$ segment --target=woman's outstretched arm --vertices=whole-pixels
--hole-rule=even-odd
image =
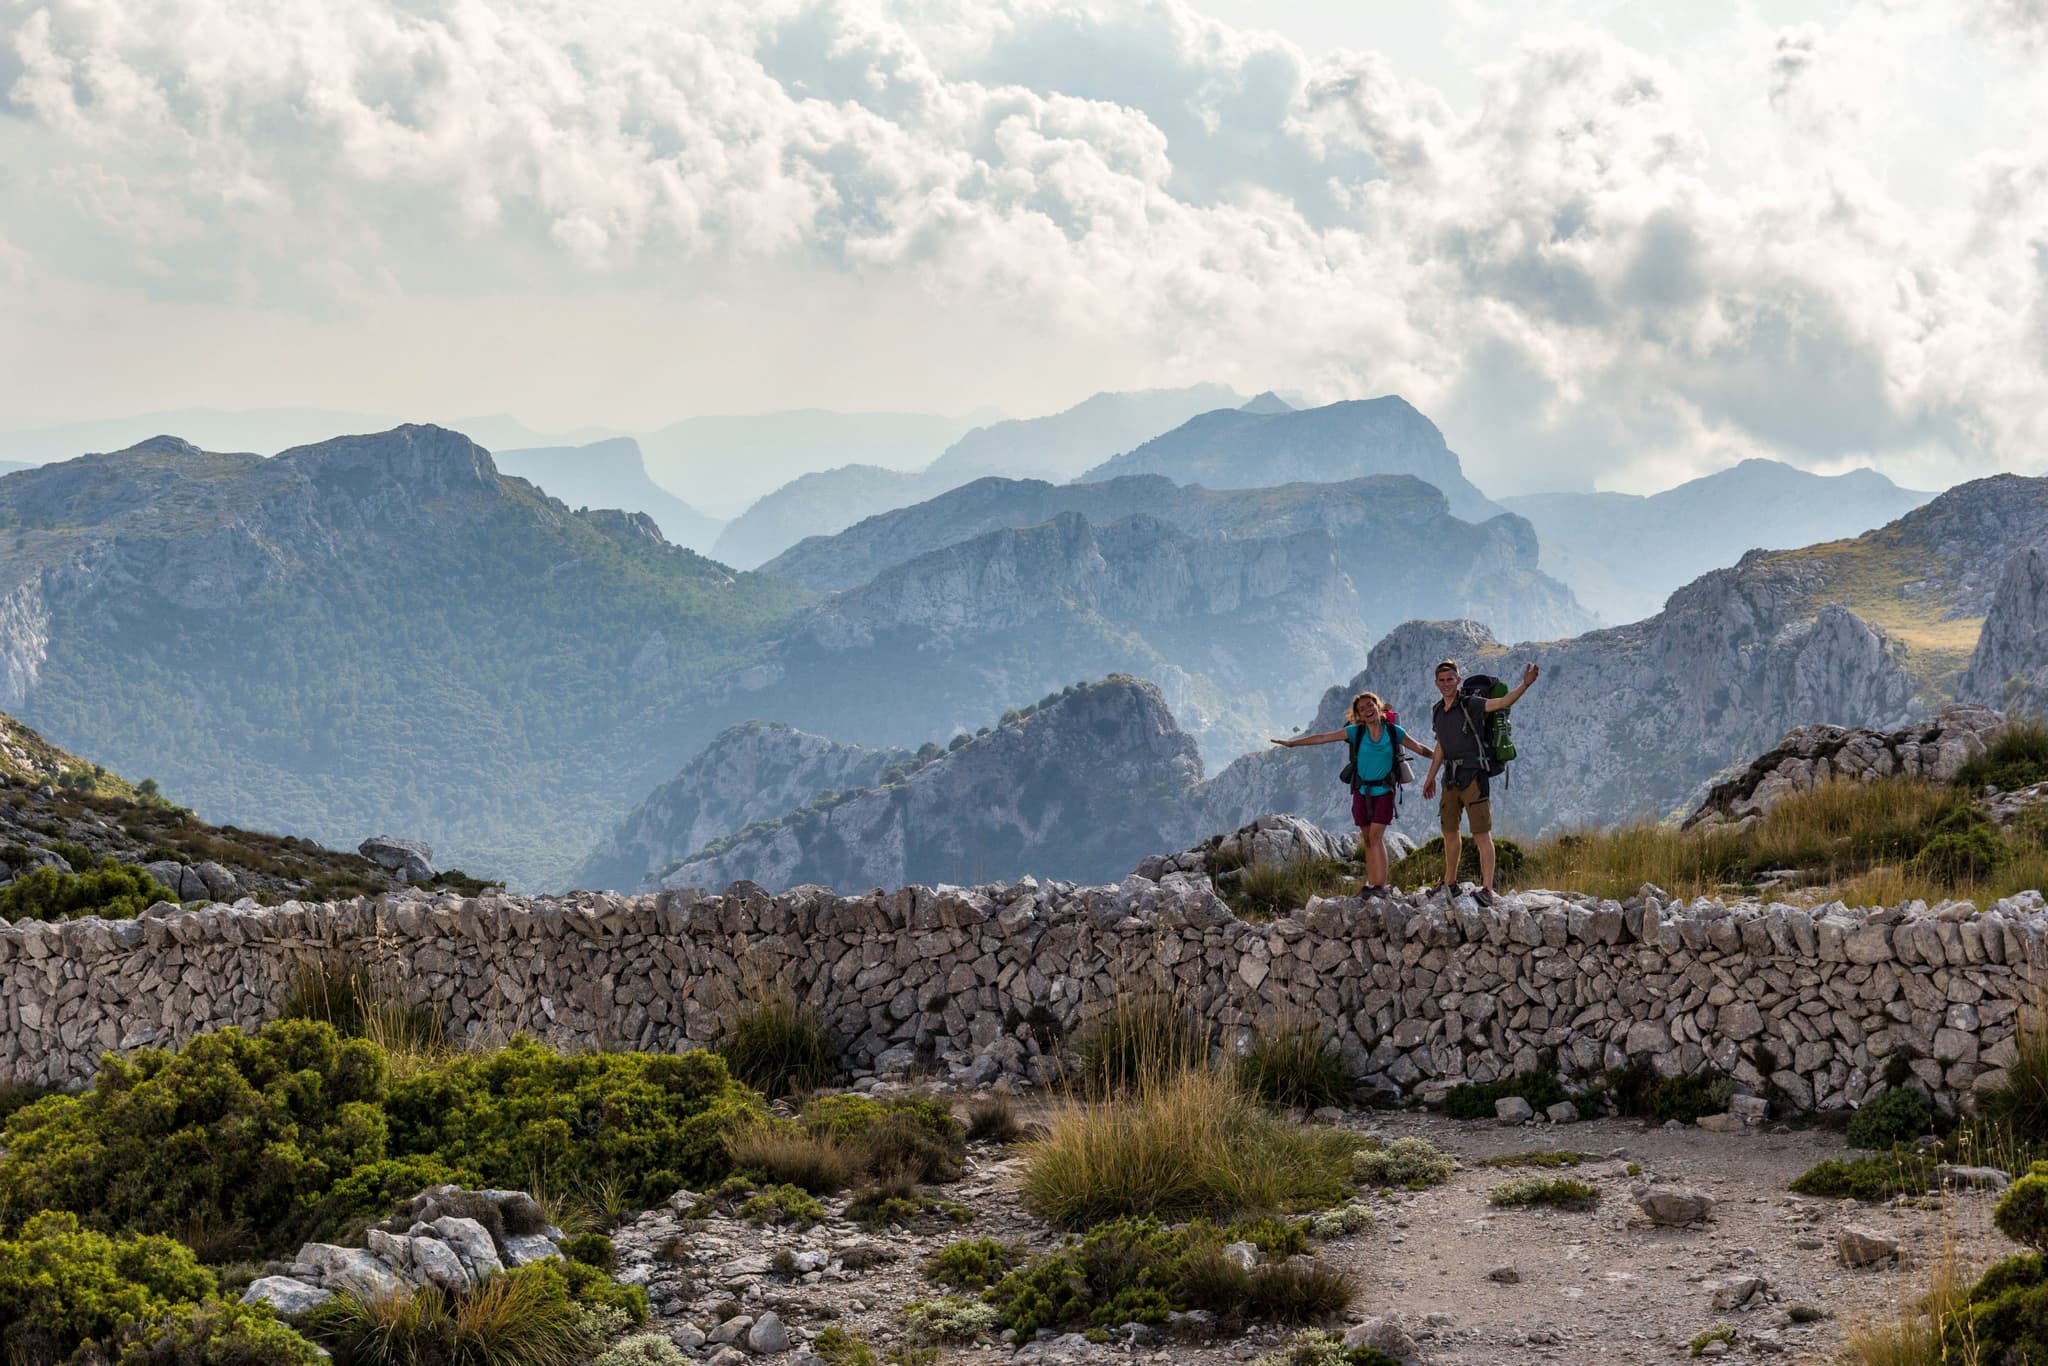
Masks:
[[[1284,739],[1273,738],[1270,743],[1287,747],[1305,746],[1339,742],[1346,740],[1345,731],[1341,730]]]

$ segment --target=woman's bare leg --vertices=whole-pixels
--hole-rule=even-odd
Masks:
[[[1364,846],[1368,882],[1374,886],[1388,886],[1388,868],[1384,837],[1387,826],[1374,824],[1365,827],[1361,841]]]

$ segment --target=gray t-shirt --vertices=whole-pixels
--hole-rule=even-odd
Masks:
[[[1456,706],[1447,710],[1441,700],[1432,706],[1430,715],[1436,741],[1441,746],[1446,767],[1459,760],[1478,761],[1484,756],[1479,737],[1486,723],[1485,699],[1460,695]]]

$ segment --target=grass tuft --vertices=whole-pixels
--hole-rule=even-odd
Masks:
[[[1489,1192],[1488,1201],[1490,1205],[1506,1208],[1526,1208],[1542,1206],[1571,1210],[1590,1209],[1600,1199],[1598,1190],[1584,1182],[1569,1178],[1524,1177],[1498,1184]]]
[[[1064,1228],[1078,1229],[1123,1216],[1154,1216],[1175,1221],[1200,1216],[1227,1218],[1243,1213],[1289,1213],[1326,1207],[1344,1198],[1357,1139],[1341,1132],[1296,1124],[1273,1115],[1245,1094],[1228,1075],[1212,1069],[1191,1069],[1166,1076],[1132,1094],[1091,1105],[1072,1099],[1057,1107],[1048,1135],[1028,1148],[1021,1197],[1029,1210]]]
[[[1286,1022],[1270,1033],[1258,1032],[1236,1061],[1239,1082],[1247,1091],[1272,1105],[1306,1110],[1342,1105],[1350,1100],[1356,1084],[1334,1041],[1309,1019],[1297,1019]]]
[[[787,987],[755,984],[749,998],[736,1011],[730,1031],[717,1048],[735,1077],[771,1099],[808,1092],[831,1082],[839,1071],[838,1054],[815,1011],[803,1005]]]
[[[1002,1144],[1014,1143],[1026,1136],[1026,1127],[1017,1115],[1013,1101],[1006,1095],[999,1093],[972,1100],[967,1107],[966,1136],[969,1142],[987,1141]]]
[[[814,1195],[836,1192],[849,1184],[861,1168],[860,1156],[829,1134],[819,1134],[780,1124],[760,1124],[743,1127],[728,1138],[727,1145],[735,1171],[757,1175],[763,1183],[794,1186]]]
[[[1077,1039],[1078,1081],[1083,1090],[1096,1095],[1129,1090],[1151,1079],[1207,1063],[1208,1047],[1184,1002],[1157,992],[1120,995],[1110,1010],[1090,1023]]]

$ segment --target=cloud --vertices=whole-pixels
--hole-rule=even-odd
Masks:
[[[1734,94],[1605,34],[1572,28],[1528,42],[1484,74],[1481,99],[1462,111],[1378,53],[1305,53],[1279,37],[1234,31],[1173,0],[995,0],[979,5],[822,0],[487,4],[479,0],[163,0],[28,0],[0,13],[0,233],[41,269],[157,299],[199,299],[318,314],[392,297],[484,298],[513,288],[715,294],[738,272],[822,271],[1115,349],[1133,360],[1106,384],[1205,378],[1300,385],[1325,398],[1398,390],[1438,417],[1490,485],[1663,482],[1742,455],[1770,454],[1818,465],[1872,458],[1942,477],[2038,461],[2048,448],[2043,147],[1989,150],[1967,170],[1973,198],[1931,215],[1900,204],[1870,154],[1865,98],[1898,58],[1876,29],[1815,24],[1751,34]],[[2039,3],[1997,0],[1983,22],[2030,33]]]

